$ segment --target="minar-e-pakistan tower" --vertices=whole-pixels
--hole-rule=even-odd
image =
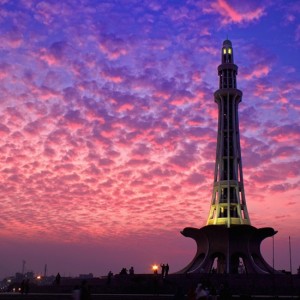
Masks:
[[[197,244],[197,252],[191,263],[178,273],[207,273],[211,272],[233,274],[242,271],[248,273],[273,273],[274,269],[263,259],[260,250],[260,244],[265,238],[273,236],[277,232],[272,228],[256,228],[251,225],[246,203],[243,179],[238,112],[238,106],[242,99],[242,92],[237,89],[237,83],[236,79],[238,67],[234,63],[232,43],[228,39],[223,42],[221,57],[221,63],[218,68],[219,88],[214,94],[214,99],[218,106],[218,127],[216,157],[211,205],[206,226],[199,229],[193,228],[185,228],[181,233],[187,237],[193,238]]]

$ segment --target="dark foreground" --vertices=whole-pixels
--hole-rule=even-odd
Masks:
[[[154,300],[162,300],[167,299],[165,300],[178,299],[173,295],[150,295],[122,294],[115,295],[111,294],[93,294],[91,299],[94,300]],[[5,294],[0,294],[0,299],[3,300],[63,300],[71,300],[73,299],[71,294],[35,294],[21,295],[16,293],[12,294],[8,294],[4,293]],[[244,295],[232,295],[232,299],[250,300],[251,299],[256,300],[254,299],[265,300],[276,300],[280,299],[281,300],[300,299],[299,297],[295,296],[276,296],[258,295],[254,296]],[[186,294],[182,299],[189,299]],[[221,299],[217,295],[214,300]],[[210,297],[209,299],[214,299]]]
[[[165,300],[178,299],[173,295],[150,295],[120,294],[116,295],[110,294],[93,294],[91,298],[93,300],[153,300],[162,300],[167,299]],[[73,299],[71,294],[30,294],[26,296],[14,293],[16,294],[0,294],[0,299],[5,300],[48,300],[71,300]],[[253,296],[252,297],[245,295],[232,295],[232,299],[240,299],[247,300],[251,299],[268,300],[278,299],[283,300],[300,299],[299,297],[294,296],[279,296],[279,297],[259,295]],[[179,299],[189,299],[187,295],[185,295],[184,298]],[[218,296],[214,300],[220,299]],[[214,299],[210,297],[209,299]]]
[[[214,300],[219,299],[220,288],[225,286],[228,290],[228,295],[232,296],[232,299],[280,299],[284,300],[291,299],[300,299],[300,276],[284,274],[276,275],[249,275],[245,274],[233,275],[207,274],[180,275],[172,274],[164,279],[158,275],[146,274],[140,274],[131,276],[127,275],[123,276],[118,275],[112,278],[110,282],[105,278],[94,278],[87,281],[92,295],[91,299],[94,300],[100,299],[105,300],[130,300],[179,299],[190,299],[188,296],[197,285],[200,282],[211,291],[211,295],[210,299]],[[14,285],[15,293],[0,293],[0,300],[4,300],[8,299],[15,300],[21,299],[44,300],[59,300],[72,299],[72,292],[75,286],[81,283],[79,279],[63,278],[59,285],[43,285],[31,284],[28,295],[21,295],[18,291],[18,284]],[[230,300],[230,296],[226,297]]]

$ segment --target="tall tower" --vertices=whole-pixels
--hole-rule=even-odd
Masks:
[[[218,273],[234,274],[241,272],[270,274],[276,272],[263,258],[260,251],[260,244],[265,238],[273,236],[277,232],[272,228],[268,227],[259,229],[251,226],[246,204],[243,177],[239,129],[238,106],[242,99],[242,92],[237,89],[237,73],[238,67],[234,63],[232,42],[227,39],[223,43],[221,51],[221,63],[218,68],[219,88],[214,94],[214,99],[218,106],[218,130],[215,169],[211,205],[206,225],[200,229],[187,227],[181,233],[187,237],[193,238],[197,244],[197,252],[191,263],[178,273],[209,273],[213,270]]]
[[[214,99],[218,106],[218,130],[216,158],[213,189],[211,206],[207,222],[207,225],[222,225],[226,224],[228,226],[240,224],[246,224],[250,225],[250,221],[246,205],[243,179],[241,153],[239,131],[238,106],[242,99],[242,92],[237,89],[237,82],[236,78],[238,68],[234,63],[232,43],[228,40],[224,40],[221,52],[221,64],[218,68],[219,82],[219,88],[214,95]]]

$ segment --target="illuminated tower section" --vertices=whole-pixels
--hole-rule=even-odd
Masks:
[[[207,225],[228,225],[226,226],[245,224],[250,225],[250,219],[247,211],[244,188],[243,179],[241,154],[239,130],[238,106],[242,99],[242,92],[237,89],[237,81],[236,79],[238,67],[234,64],[233,49],[230,40],[225,40],[221,51],[221,64],[218,68],[219,82],[219,88],[214,94],[214,99],[218,106],[218,129],[216,158],[211,206],[207,222]]]

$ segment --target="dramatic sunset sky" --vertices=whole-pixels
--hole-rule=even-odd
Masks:
[[[205,1],[127,0],[0,0],[0,239],[0,278],[22,271],[22,261],[26,260],[25,271],[43,272],[46,263],[50,274],[75,275],[91,272],[98,276],[134,266],[136,273],[148,273],[153,263],[169,263],[171,272],[180,270],[192,260],[196,247],[194,241],[181,235],[179,231],[188,226],[200,228],[206,224],[211,197],[216,146],[217,108],[212,95],[218,87],[217,68],[220,62],[222,44],[227,35],[233,44],[235,63],[239,66],[238,86],[243,92],[243,100],[239,107],[241,140],[246,199],[252,225],[256,227],[272,227],[279,232],[275,237],[275,268],[289,270],[289,235],[291,239],[293,273],[300,266],[300,122],[300,1],[276,0],[257,1],[219,0]],[[262,252],[267,261],[272,265],[272,238],[262,244]]]

